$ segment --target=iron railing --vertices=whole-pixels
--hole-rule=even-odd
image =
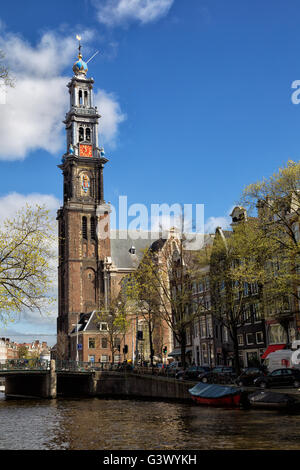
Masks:
[[[62,360],[56,360],[56,370],[59,371],[70,371],[70,372],[74,371],[79,372],[102,371],[116,371],[121,370],[119,364],[114,363],[114,364],[106,362],[97,362],[99,363],[93,362],[72,361]]]
[[[50,361],[46,360],[42,360],[34,358],[31,358],[27,359],[14,359],[0,360],[0,371],[4,371],[25,370],[49,370],[50,368]]]
[[[102,363],[87,362],[77,361],[55,360],[56,371],[84,372],[110,370],[118,370],[118,364]],[[50,361],[46,360],[42,360],[33,358],[26,359],[14,359],[0,360],[0,371],[28,370],[50,370]]]

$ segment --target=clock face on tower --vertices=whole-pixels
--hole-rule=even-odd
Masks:
[[[80,144],[79,147],[79,156],[82,157],[92,157],[92,145]]]

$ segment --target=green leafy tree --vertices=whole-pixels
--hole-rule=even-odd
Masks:
[[[151,257],[149,251],[144,251],[142,260],[137,270],[129,276],[128,276],[124,285],[124,290],[127,300],[127,306],[129,300],[131,314],[141,318],[146,322],[149,341],[149,349],[150,363],[153,368],[155,354],[161,354],[161,351],[155,351],[154,342],[154,333],[159,334],[160,330],[160,310],[159,299],[157,295],[158,287],[157,281],[152,271],[153,267]]]
[[[25,359],[29,357],[29,354],[27,346],[23,345],[19,345],[18,350],[18,358],[21,359]]]
[[[226,328],[233,344],[234,364],[237,373],[240,373],[240,365],[238,339],[238,330],[248,321],[251,315],[261,313],[262,308],[261,299],[262,286],[265,281],[265,272],[264,267],[268,254],[265,248],[264,241],[259,235],[259,222],[255,219],[243,221],[234,226],[232,231],[223,232],[220,228],[216,230],[215,240],[209,256],[210,270],[210,279],[213,313],[218,322]],[[254,294],[249,297],[250,292]]]
[[[197,275],[198,268],[196,261],[195,253],[184,249],[186,240],[184,233],[181,237],[176,235],[168,240],[160,240],[158,247],[146,250],[142,259],[139,267],[142,277],[138,282],[139,286],[137,292],[141,302],[147,302],[147,294],[148,296],[148,302],[151,307],[151,323],[154,323],[152,318],[160,318],[161,326],[166,325],[170,328],[180,347],[182,365],[185,369],[187,364],[186,357],[187,334],[192,332],[195,320],[206,307],[201,303],[194,304],[192,281]]]
[[[286,166],[280,169],[270,177],[246,187],[243,193],[242,202],[247,209],[249,214],[257,214],[260,226],[258,233],[259,237],[263,239],[263,248],[270,254],[264,268],[264,297],[267,317],[276,319],[286,331],[287,340],[289,343],[289,324],[295,315],[299,317],[300,285],[300,231],[299,227],[300,215],[300,162],[289,161]]]
[[[99,326],[101,322],[107,325],[107,329],[105,335],[107,338],[110,350],[111,351],[112,363],[114,363],[114,358],[116,354],[119,355],[121,348],[121,339],[124,339],[126,333],[130,325],[130,323],[127,317],[125,306],[121,295],[116,296],[111,296],[106,304],[105,298],[101,303],[100,307],[96,313],[95,311],[95,318],[94,322]]]
[[[28,205],[20,211],[14,217],[5,221],[0,229],[0,322],[6,323],[15,319],[16,314],[28,309],[46,312],[47,307],[54,301],[54,297],[49,293],[53,283],[53,267],[52,262],[55,258],[53,246],[55,240],[54,229],[55,225],[49,217],[49,213],[45,208],[38,206],[32,207]]]

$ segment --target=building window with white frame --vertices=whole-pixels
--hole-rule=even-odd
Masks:
[[[252,308],[253,318],[254,322],[261,322],[262,318],[262,316],[259,303],[257,302],[252,304]]]
[[[225,326],[224,325],[223,332],[223,341],[226,343],[230,342],[229,341],[228,328]]]
[[[263,332],[256,332],[256,343],[258,344],[262,344],[264,343],[264,339]]]
[[[200,336],[201,338],[205,338],[207,336],[206,325],[206,319],[203,315],[200,319]]]
[[[247,345],[253,345],[254,343],[253,334],[251,333],[247,333],[246,336],[246,341]]]
[[[251,313],[250,306],[245,304],[243,313],[244,323],[248,324],[251,323]]]
[[[212,338],[213,336],[213,330],[212,317],[213,316],[209,315],[207,317],[207,334],[209,338]]]
[[[258,287],[258,283],[256,282],[252,283],[251,284],[251,294],[254,295],[258,293],[259,291]]]
[[[186,331],[186,344],[189,345],[191,344],[191,337],[190,330],[189,327]]]

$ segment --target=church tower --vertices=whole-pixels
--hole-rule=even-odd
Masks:
[[[81,46],[79,42],[79,50],[78,59],[73,66],[74,75],[68,84],[70,99],[70,107],[64,122],[66,129],[66,152],[62,158],[62,163],[59,167],[63,174],[63,205],[58,211],[57,215],[59,235],[58,295],[59,299],[57,331],[68,335],[78,322],[80,315],[90,313],[99,307],[102,298],[107,297],[105,277],[105,266],[110,258],[109,215],[110,210],[104,199],[103,174],[104,165],[108,161],[104,156],[104,150],[99,148],[98,137],[98,121],[100,116],[93,100],[93,88],[94,80],[87,77],[88,68],[81,55]],[[100,237],[98,228],[100,224],[103,229]]]

